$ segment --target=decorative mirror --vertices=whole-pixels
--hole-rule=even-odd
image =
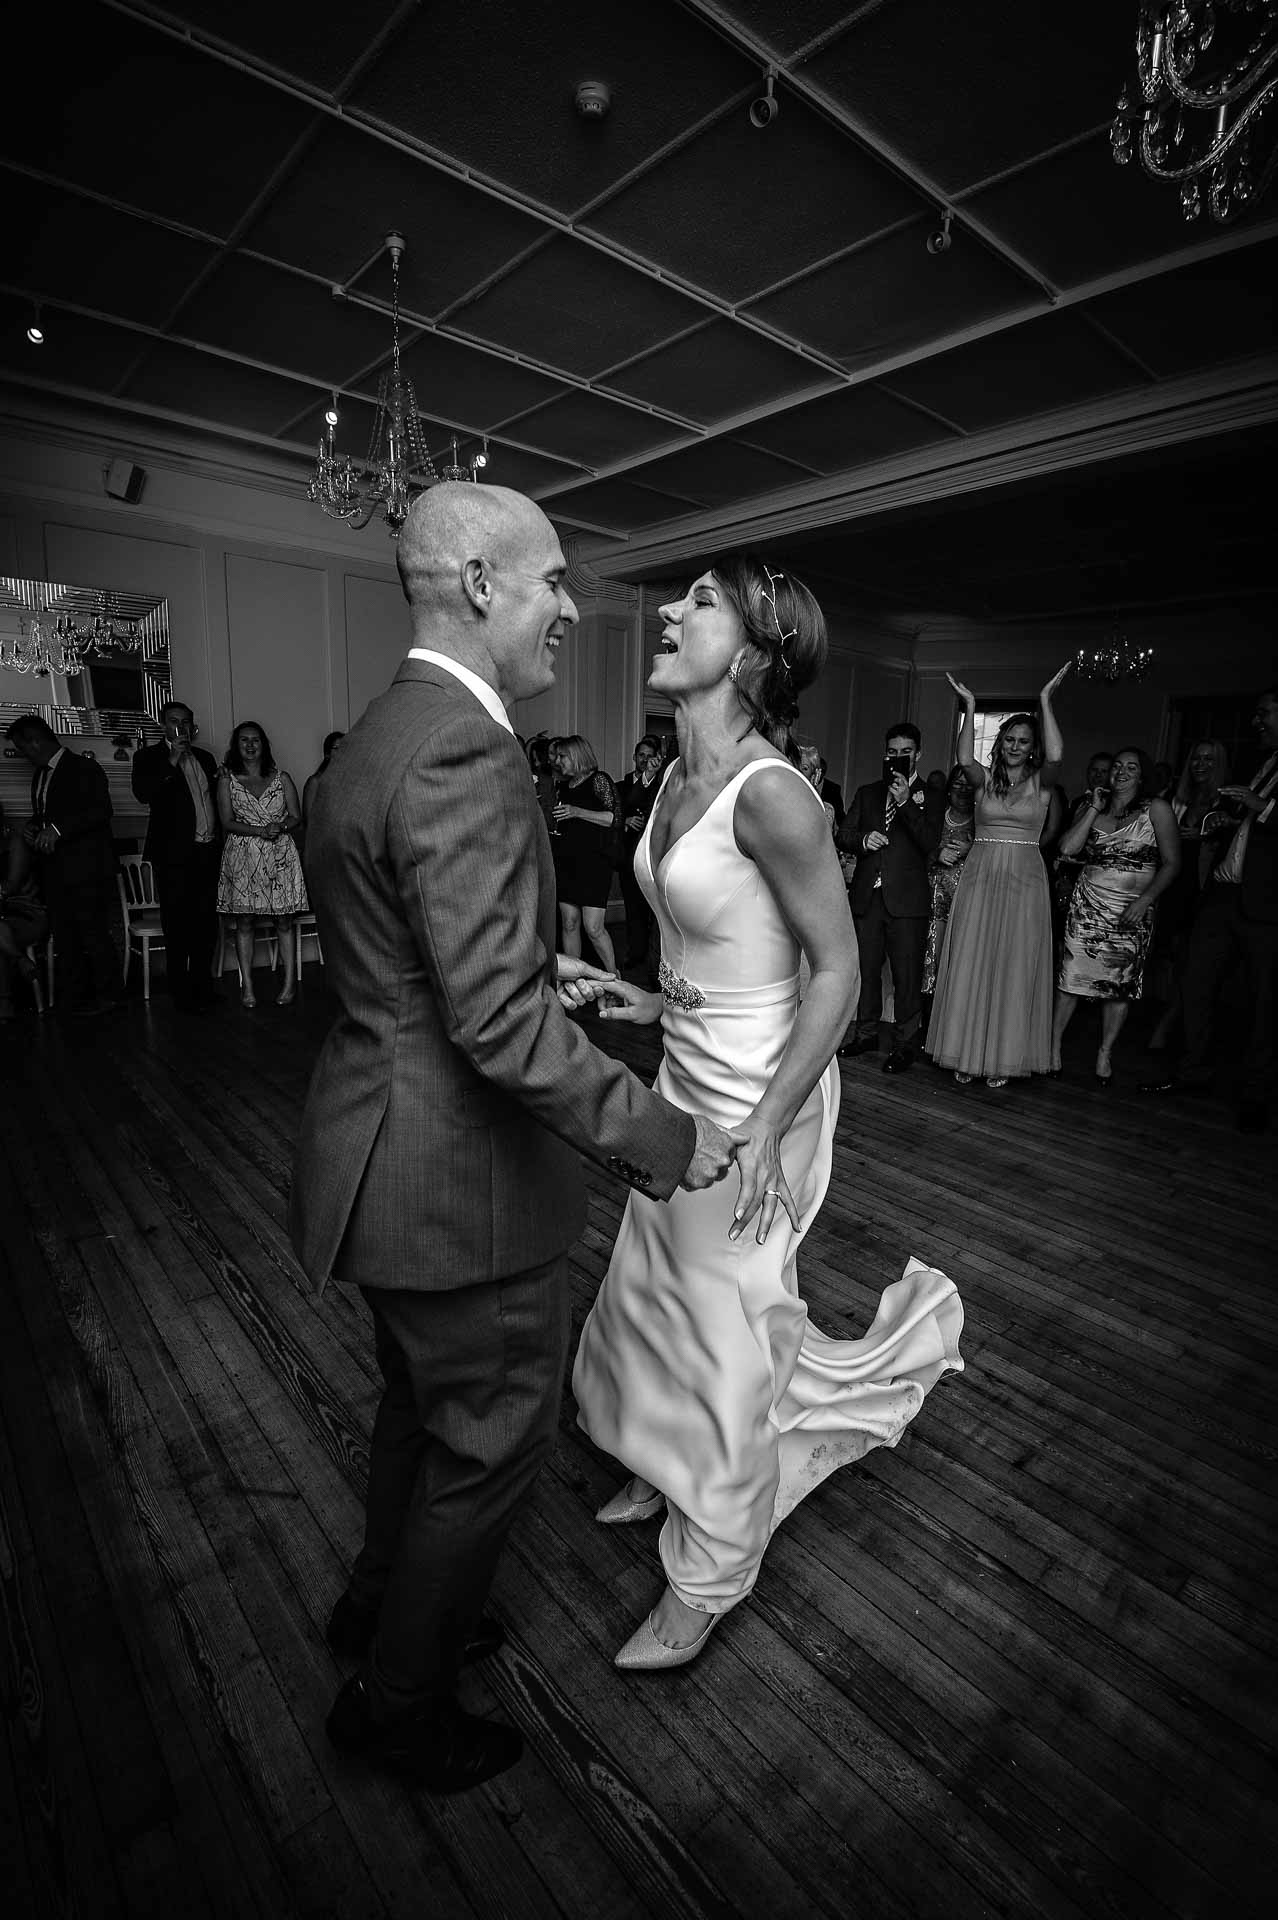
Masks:
[[[126,760],[143,741],[146,722],[155,722],[171,688],[167,600],[149,595],[0,576],[0,734],[22,712],[38,711],[57,733],[110,740],[116,759]]]

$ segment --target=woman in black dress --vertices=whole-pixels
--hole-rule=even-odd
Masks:
[[[552,840],[562,931],[562,952],[573,957],[581,957],[582,924],[603,968],[616,972],[615,953],[604,922],[616,859],[615,830],[620,804],[611,778],[600,770],[591,744],[580,734],[555,739],[551,757],[559,785]]]

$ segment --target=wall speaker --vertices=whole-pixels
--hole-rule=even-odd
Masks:
[[[104,490],[108,496],[134,504],[140,499],[145,483],[146,475],[143,469],[123,459],[111,461],[104,472]]]

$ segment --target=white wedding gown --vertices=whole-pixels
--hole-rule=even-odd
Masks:
[[[631,1193],[606,1277],[582,1334],[572,1379],[580,1423],[594,1442],[667,1495],[660,1551],[669,1584],[687,1605],[712,1614],[728,1610],[750,1592],[775,1525],[829,1473],[879,1445],[894,1445],[940,1375],[963,1366],[957,1350],[963,1311],[953,1282],[915,1259],[884,1293],[869,1332],[855,1341],[829,1338],[812,1325],[796,1288],[796,1254],[828,1187],[840,1087],[837,1063],[831,1062],[783,1140],[782,1163],[803,1224],[798,1234],[781,1207],[762,1247],[752,1224],[737,1242],[727,1238],[739,1185],[735,1171],[707,1191],[676,1193],[668,1205]],[[779,1066],[798,1008],[799,951],[759,870],[737,847],[732,826],[736,799],[745,780],[769,760],[750,763],[725,786],[699,821],[670,848],[654,876],[648,849],[660,797],[635,855],[636,876],[661,925],[664,1057],[655,1086],[672,1103],[730,1128],[749,1115]]]

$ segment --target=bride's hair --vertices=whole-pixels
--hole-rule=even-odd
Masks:
[[[798,711],[798,694],[818,677],[827,659],[828,641],[825,618],[813,594],[789,572],[772,568],[751,553],[736,552],[711,560],[707,565],[740,617],[747,645],[734,676],[737,693],[753,727],[783,752]]]

